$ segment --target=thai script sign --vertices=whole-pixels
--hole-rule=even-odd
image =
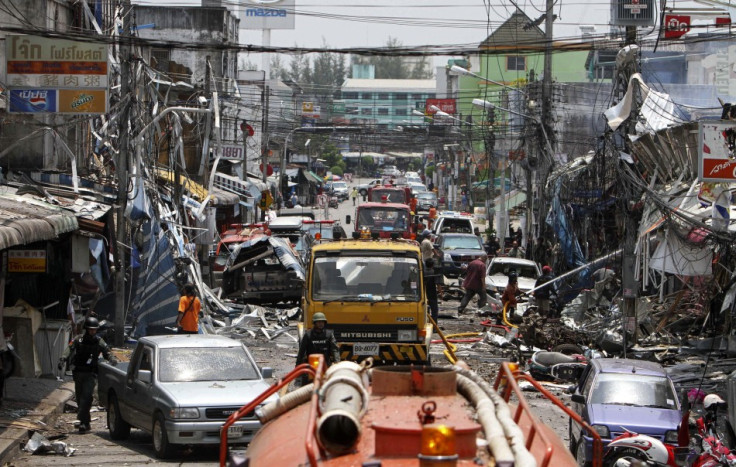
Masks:
[[[456,114],[456,103],[455,99],[435,99],[426,99],[425,108],[425,114],[432,115],[436,112],[429,107],[433,106],[439,108],[443,112],[450,114]]]
[[[6,53],[7,83],[10,90],[11,101],[9,107],[9,112],[42,113],[101,114],[107,112],[108,66],[107,45],[25,35],[8,35],[6,41]]]

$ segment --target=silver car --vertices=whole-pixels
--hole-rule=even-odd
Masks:
[[[508,276],[514,271],[518,277],[518,285],[520,290],[525,293],[533,289],[537,279],[541,275],[541,271],[537,263],[531,260],[512,257],[494,257],[487,266],[486,288],[489,293],[495,293],[502,294],[508,283]]]

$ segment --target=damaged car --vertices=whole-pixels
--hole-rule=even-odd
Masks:
[[[301,298],[305,274],[300,258],[291,246],[288,238],[262,236],[242,243],[234,248],[228,260],[223,274],[222,285],[223,294],[227,297],[243,303],[268,304],[276,305],[281,302],[286,303],[298,304]]]

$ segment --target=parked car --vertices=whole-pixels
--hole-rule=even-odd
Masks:
[[[421,183],[408,183],[409,188],[410,187],[412,194],[416,196],[418,193],[427,191],[427,186]]]
[[[495,293],[502,294],[508,283],[508,275],[513,272],[517,273],[519,289],[523,292],[527,292],[534,288],[536,281],[541,274],[541,270],[536,262],[522,258],[506,257],[493,257],[487,266],[486,289],[489,293]]]
[[[485,254],[485,251],[480,238],[472,234],[449,233],[439,235],[435,242],[435,247],[440,251],[442,258],[442,272],[446,277],[453,278],[459,277],[465,270],[468,263]]]
[[[220,427],[230,415],[268,389],[269,385],[264,379],[271,377],[272,369],[259,368],[242,342],[224,336],[210,335],[168,335],[164,336],[149,336],[140,338],[129,362],[120,362],[116,367],[102,361],[99,366],[98,397],[101,404],[107,408],[107,420],[110,437],[115,440],[128,439],[131,426],[151,433],[156,456],[162,458],[172,457],[177,445],[220,444]],[[249,442],[262,426],[254,414],[248,414],[230,428],[228,434],[229,441],[241,444]],[[277,398],[271,397],[268,403]]]
[[[397,168],[396,166],[392,165],[388,165],[384,166],[381,172],[383,176],[396,177],[400,177],[401,173]]]
[[[343,181],[334,181],[331,187],[331,191],[330,191],[332,195],[337,197],[341,201],[347,200],[349,195],[349,191],[347,183]]]
[[[596,430],[603,440],[604,448],[613,439],[627,430],[653,437],[665,443],[677,443],[677,430],[681,420],[680,404],[673,383],[662,366],[656,362],[628,359],[601,358],[591,360],[582,375],[577,385],[571,387],[572,399],[572,408],[590,425]],[[582,431],[579,426],[571,421],[569,427],[570,450],[575,456],[579,465],[587,465],[592,457],[592,438]]]
[[[378,185],[383,185],[383,180],[380,178],[375,178],[367,183],[358,185],[357,186],[358,191],[361,196],[367,196],[369,190],[374,187]]]
[[[436,193],[432,192],[424,191],[426,192],[420,192],[416,194],[417,202],[417,212],[427,212],[433,207],[436,209],[438,205],[438,199]]]

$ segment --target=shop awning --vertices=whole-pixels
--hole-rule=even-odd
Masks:
[[[324,182],[322,178],[318,175],[311,171],[305,171],[305,176],[308,182],[312,184],[320,184]]]
[[[30,195],[20,196],[4,192],[0,197],[0,250],[14,246],[27,244],[35,242],[55,239],[61,234],[73,231],[78,229],[77,217],[56,206],[46,203]]]

